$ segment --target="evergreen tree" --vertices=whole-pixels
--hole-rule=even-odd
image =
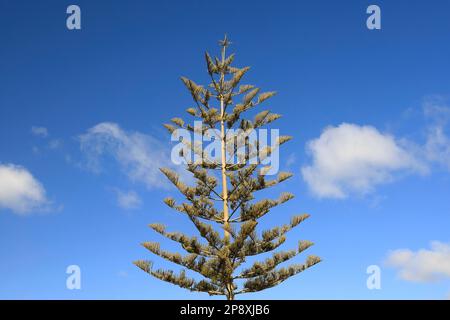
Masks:
[[[255,230],[259,219],[265,215],[273,208],[293,198],[292,193],[282,193],[278,199],[266,199],[254,202],[254,193],[276,185],[291,177],[291,173],[281,172],[274,178],[269,180],[265,174],[269,168],[261,163],[280,145],[290,140],[290,136],[280,136],[274,147],[261,146],[259,142],[250,142],[247,133],[277,120],[281,115],[262,110],[251,120],[243,118],[243,114],[273,96],[275,92],[260,93],[260,89],[248,84],[239,84],[250,67],[238,68],[232,66],[234,54],[226,56],[226,50],[230,43],[226,36],[220,43],[222,56],[213,58],[207,53],[205,54],[207,69],[212,82],[206,87],[197,84],[193,81],[183,77],[181,79],[191,94],[197,107],[187,109],[187,113],[203,123],[200,129],[186,123],[182,118],[174,118],[165,126],[171,134],[177,129],[182,128],[201,136],[207,135],[208,129],[217,129],[221,146],[220,159],[210,159],[199,146],[187,141],[182,141],[201,161],[186,163],[186,168],[195,178],[196,186],[187,186],[175,172],[167,168],[160,169],[182,194],[185,202],[178,204],[171,196],[163,200],[168,206],[186,215],[196,228],[203,241],[179,232],[168,232],[163,224],[150,224],[151,228],[158,233],[178,243],[186,251],[185,255],[162,250],[158,242],[143,242],[143,246],[154,254],[183,267],[181,272],[177,273],[171,270],[153,269],[150,261],[140,260],[133,262],[139,268],[157,278],[195,292],[205,292],[211,295],[225,295],[230,301],[238,294],[260,291],[272,287],[320,262],[320,257],[309,255],[304,263],[278,268],[278,265],[296,256],[312,245],[310,241],[299,241],[297,248],[287,251],[276,252],[263,261],[254,263],[247,267],[243,265],[247,257],[272,252],[284,243],[288,232],[310,216],[306,214],[294,216],[289,223],[264,231],[260,234]],[[201,275],[203,280],[187,277],[185,269],[189,269]],[[244,139],[244,152],[237,147],[239,139]],[[239,157],[236,164],[227,160],[233,157]],[[232,128],[241,130],[230,133]],[[240,103],[233,103],[239,99]]]

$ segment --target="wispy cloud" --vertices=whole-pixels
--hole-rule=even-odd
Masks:
[[[20,166],[10,164],[0,165],[0,208],[4,208],[9,209],[15,213],[22,215],[30,213],[34,211],[47,210],[50,203],[47,199],[45,190],[42,184],[37,180],[33,176],[28,170]]]
[[[409,249],[399,249],[390,252],[386,260],[387,265],[398,269],[398,276],[404,280],[415,282],[432,282],[444,279],[450,279],[450,244],[443,243],[438,241],[432,241],[430,249],[421,249],[417,251],[413,251]]]
[[[53,139],[49,141],[48,146],[49,149],[54,150],[61,148],[62,144],[63,146],[63,141],[60,139]]]
[[[296,160],[296,155],[293,153],[292,153],[287,157],[286,162],[286,166],[289,167],[290,167],[296,163],[297,159]]]
[[[32,134],[37,137],[44,138],[45,138],[45,144],[41,143],[39,146],[33,146],[32,149],[33,153],[36,154],[36,155],[46,151],[46,150],[50,150],[55,151],[60,149],[63,145],[63,139],[56,138],[50,139],[46,139],[50,137],[50,133],[46,127],[32,126],[31,131]]]
[[[45,138],[46,137],[49,135],[48,130],[47,128],[38,126],[32,126],[31,131],[32,134],[36,136]]]
[[[117,123],[103,122],[89,129],[86,133],[79,136],[80,147],[86,158],[86,165],[88,169],[94,172],[99,173],[103,171],[102,162],[106,156],[111,156],[120,166],[122,171],[131,181],[142,183],[149,188],[166,188],[169,184],[162,177],[159,167],[172,167],[176,170],[180,169],[176,166],[174,166],[170,159],[170,149],[167,144],[162,143],[153,137],[144,133],[123,130]]]
[[[134,191],[130,190],[131,191],[123,191],[115,188],[115,192],[117,197],[117,203],[120,208],[127,210],[131,210],[136,209],[140,207],[142,203],[142,201],[138,194]]]
[[[450,107],[447,106],[442,98],[434,97],[434,98],[426,100],[424,104],[424,115],[428,121],[426,142],[424,148],[427,160],[433,162],[440,164],[450,171],[450,138],[448,134],[448,125],[450,122]]]
[[[302,175],[314,195],[321,198],[345,198],[352,194],[366,194],[372,191],[377,185],[390,182],[394,179],[399,172],[412,172],[424,174],[427,170],[426,165],[406,150],[396,138],[388,134],[382,133],[372,126],[361,126],[354,124],[344,123],[336,127],[327,127],[318,138],[307,142],[307,152],[311,157],[312,163],[301,168]]]

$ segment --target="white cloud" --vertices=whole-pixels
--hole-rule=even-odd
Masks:
[[[48,132],[47,128],[44,127],[32,126],[31,131],[33,135],[41,137],[45,137],[44,138],[48,136]]]
[[[9,209],[18,214],[26,214],[36,210],[42,210],[50,203],[47,199],[45,190],[41,183],[35,179],[29,171],[22,167],[10,164],[2,165],[0,163],[0,208],[4,208]]]
[[[139,208],[141,206],[142,202],[138,194],[134,191],[127,191],[127,192],[116,189],[117,200],[117,204],[122,208],[126,210],[130,210]]]
[[[375,186],[392,181],[398,172],[415,172],[424,173],[427,169],[423,163],[413,157],[393,136],[379,132],[376,128],[369,126],[361,126],[353,124],[344,123],[338,126],[326,128],[318,138],[307,143],[307,152],[312,158],[312,163],[301,168],[303,177],[313,194],[319,197],[344,198],[351,194],[365,194],[371,192]]]
[[[405,280],[415,282],[431,282],[444,279],[450,279],[450,244],[442,243],[434,240],[431,244],[431,249],[421,249],[415,252],[408,249],[402,249],[391,251],[386,260],[386,264],[399,269],[399,277]]]
[[[91,128],[84,134],[79,137],[80,145],[81,149],[87,157],[87,167],[91,170],[98,173],[103,170],[101,163],[102,156],[109,155],[113,157],[119,164],[124,172],[131,181],[145,184],[148,188],[157,187],[168,187],[167,179],[164,179],[159,169],[161,167],[169,167],[174,166],[170,160],[170,149],[151,136],[137,132],[129,132],[124,130],[116,123],[103,122]],[[176,171],[179,168],[173,167]]]

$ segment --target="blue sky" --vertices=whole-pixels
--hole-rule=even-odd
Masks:
[[[297,198],[269,213],[262,225],[284,224],[292,214],[308,212],[312,217],[289,236],[286,249],[300,238],[316,242],[307,252],[322,256],[324,262],[272,289],[245,297],[257,299],[443,299],[450,295],[450,202],[448,196],[450,189],[450,77],[450,22],[448,1],[345,1],[164,1],[76,1],[82,12],[82,29],[71,31],[66,28],[66,8],[72,1],[1,1],[0,7],[0,268],[0,298],[63,299],[123,298],[128,299],[159,299],[208,298],[153,279],[131,264],[135,259],[155,258],[139,245],[143,240],[161,241],[169,250],[177,247],[154,234],[146,225],[157,221],[169,224],[172,230],[193,231],[187,220],[161,203],[166,195],[177,195],[175,190],[167,187],[155,168],[164,161],[171,139],[161,125],[193,105],[190,96],[178,78],[183,75],[203,84],[208,80],[203,56],[204,50],[217,54],[217,42],[226,32],[232,40],[237,66],[252,65],[246,80],[266,90],[279,91],[267,107],[285,116],[275,124],[284,133],[296,138],[282,147],[280,157],[283,169],[290,169],[296,176],[275,191],[291,191]],[[372,3],[381,7],[382,30],[368,30],[366,8]],[[66,289],[66,267],[75,264],[81,267],[81,290]],[[368,290],[366,268],[371,265],[381,266],[381,290]],[[157,266],[169,266],[155,257]]]

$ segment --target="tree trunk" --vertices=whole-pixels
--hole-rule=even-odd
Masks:
[[[224,116],[224,112],[223,99],[221,99],[221,112],[222,116],[221,125],[221,160],[222,186],[223,190],[222,194],[223,200],[223,211],[224,215],[223,217],[224,223],[224,227],[227,228],[229,223],[228,222],[229,217],[228,206],[228,192],[227,187],[226,164],[226,153],[225,138],[226,140],[225,132],[223,116]],[[229,239],[229,233],[226,229],[224,232],[225,241],[227,242]]]
[[[220,99],[221,115],[221,119],[220,123],[221,129],[221,164],[222,186],[223,210],[224,234],[224,241],[225,245],[229,246],[230,237],[230,233],[228,232],[229,222],[228,194],[227,178],[226,173],[226,143],[225,120],[225,110],[223,94]],[[233,281],[231,277],[226,284],[227,300],[234,300],[234,290]],[[225,46],[222,49],[222,64],[224,64],[225,58]],[[222,71],[221,78],[221,83],[223,83],[225,75]]]
[[[227,287],[227,300],[234,300],[234,292],[232,283],[230,283]]]

